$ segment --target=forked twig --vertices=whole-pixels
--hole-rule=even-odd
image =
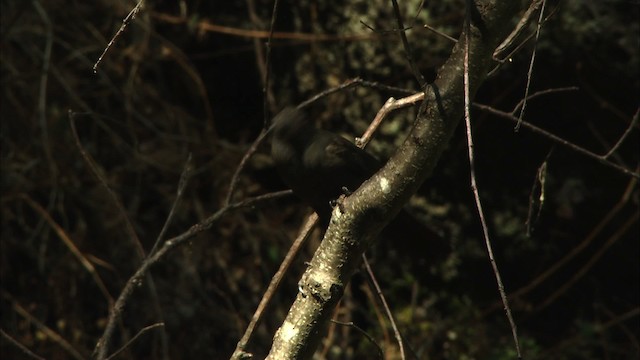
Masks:
[[[420,92],[400,99],[396,99],[391,96],[380,109],[362,137],[356,138],[356,145],[363,148],[370,140],[388,114],[398,109],[413,106],[424,99],[424,92]]]
[[[279,198],[290,195],[290,191],[280,191],[259,196],[231,204],[222,208],[204,220],[192,226],[185,232],[164,242],[153,254],[149,254],[135,272],[128,280],[125,286],[116,300],[109,314],[108,320],[105,329],[94,350],[94,355],[97,360],[105,360],[115,326],[116,321],[124,309],[129,298],[135,289],[139,287],[150,268],[167,254],[172,249],[185,243],[196,235],[210,228],[229,212],[238,209],[254,206],[265,201]]]

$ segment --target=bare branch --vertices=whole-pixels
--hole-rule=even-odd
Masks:
[[[470,183],[483,232],[483,237],[485,241],[485,245],[490,262],[496,281],[505,312],[510,325],[518,359],[522,359],[519,341],[517,333],[517,327],[513,318],[500,273],[497,263],[494,257],[486,221],[476,181],[475,167],[471,121],[471,114],[470,110],[471,106],[470,88],[469,65],[471,27],[470,13],[472,10],[472,5],[471,1],[467,1],[467,10],[465,18],[465,29],[464,33],[465,37],[464,60],[464,118],[465,122],[468,147],[468,154],[470,173]]]
[[[23,353],[32,358],[38,360],[45,360],[44,358],[34,353],[28,348],[17,340],[8,334],[2,329],[0,327],[0,335],[15,346],[20,349]]]
[[[151,267],[161,259],[172,249],[185,243],[196,235],[210,228],[229,212],[238,209],[254,206],[267,200],[271,200],[290,195],[292,191],[281,191],[251,198],[223,207],[206,219],[192,226],[186,231],[179,235],[164,242],[162,246],[155,252],[147,257],[136,271],[129,279],[120,294],[110,312],[105,329],[94,350],[94,355],[97,360],[105,360],[107,357],[107,353],[116,322],[123,310],[128,300],[133,292],[143,281],[143,279]]]
[[[135,19],[141,8],[143,4],[144,0],[140,0],[136,5],[123,20],[120,28],[119,29],[109,42],[93,66],[93,72],[97,74],[97,69],[102,60],[108,51],[112,46],[115,42],[118,37],[122,34],[131,21]]]
[[[594,159],[603,164],[619,171],[629,176],[640,179],[640,173],[632,171],[608,160],[603,156],[598,155],[590,151],[576,145],[549,132],[523,120],[520,125],[557,143],[593,159]],[[518,118],[511,114],[483,104],[474,103],[473,106],[501,117],[516,123],[518,122]]]

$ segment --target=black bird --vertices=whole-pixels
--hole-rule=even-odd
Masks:
[[[337,134],[316,128],[301,110],[291,107],[287,107],[274,117],[272,128],[272,136],[271,155],[283,180],[293,191],[300,198],[314,209],[323,223],[327,224],[332,212],[330,203],[346,191],[354,191],[366,180],[381,168],[381,163],[371,155]]]
[[[337,134],[316,128],[303,111],[288,106],[275,116],[271,130],[272,134],[271,155],[283,180],[293,191],[295,195],[316,211],[323,226],[327,226],[331,216],[331,202],[347,191],[355,191],[365,181],[381,168],[382,163],[368,153]],[[423,266],[427,266],[438,259],[445,259],[451,250],[450,244],[407,211],[403,209],[382,232],[381,236],[383,240],[381,251],[393,251],[412,260],[417,272],[425,273]]]
[[[271,130],[272,134],[271,155],[283,180],[293,191],[295,195],[315,210],[324,226],[328,225],[332,209],[330,204],[347,190],[352,192],[381,168],[382,164],[371,155],[337,134],[316,128],[300,109],[288,107],[275,116]],[[386,256],[394,255],[396,259],[407,259],[416,273],[427,274],[426,268],[436,261],[446,258],[450,252],[450,244],[407,211],[403,209],[382,232],[381,236],[383,240],[378,248]]]
[[[316,128],[308,117],[299,109],[288,107],[275,116],[271,130],[272,134],[271,155],[283,180],[299,198],[315,210],[324,226],[328,225],[332,209],[330,203],[347,191],[354,191],[365,181],[381,168],[382,164],[371,155],[337,134]],[[447,257],[450,249],[449,244],[410,214],[403,210],[389,224],[381,233],[381,241],[369,255],[375,257],[380,257],[403,264],[401,271],[409,271],[432,284],[436,278],[431,274],[431,265]],[[361,276],[355,276],[352,291],[356,302],[362,305],[356,308],[365,308],[366,296],[357,284],[363,281]],[[375,319],[371,319],[357,311],[353,316],[360,327],[375,324]]]

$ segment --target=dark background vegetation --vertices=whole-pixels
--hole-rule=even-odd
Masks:
[[[93,74],[92,66],[133,5],[131,1],[1,1],[1,224],[1,354],[5,359],[26,357],[7,337],[12,338],[46,359],[88,358],[105,325],[110,297],[115,297],[141,262],[126,217],[146,251],[151,248],[173,203],[180,174],[189,153],[193,154],[194,172],[167,235],[177,235],[222,206],[235,167],[263,125],[262,88],[254,39],[198,28],[204,21],[235,29],[267,30],[272,1],[149,1]],[[499,265],[508,293],[529,285],[573,251],[581,250],[557,270],[511,302],[527,359],[635,359],[640,353],[638,187],[632,178],[523,129],[514,133],[513,124],[484,112],[473,112],[478,181]],[[461,126],[435,171],[410,205],[452,247],[448,253],[431,254],[429,244],[421,239],[381,243],[370,252],[371,262],[407,341],[422,359],[514,359],[513,343],[486,254],[471,193],[464,130]],[[220,223],[170,254],[152,270],[155,297],[148,282],[141,285],[127,304],[111,350],[118,348],[145,326],[164,320],[165,327],[147,332],[118,357],[128,359],[163,358],[163,339],[171,359],[228,358],[308,210],[291,197],[227,215]],[[530,91],[577,85],[578,91],[550,94],[530,101],[524,119],[598,154],[606,153],[630,124],[640,99],[638,1],[570,1],[548,4],[555,12],[542,30]],[[390,1],[354,1],[340,3],[319,1],[283,2],[276,30],[299,36],[274,40],[272,83],[277,108],[296,103],[355,76],[403,88],[417,88],[395,33],[374,33],[359,22],[382,31],[395,27]],[[453,44],[420,26],[427,23],[454,37],[459,35],[464,14],[464,1],[429,2],[415,19],[419,1],[402,1],[406,24],[417,24],[408,32],[417,65],[429,80],[447,56]],[[361,133],[384,101],[394,93],[358,87],[323,99],[312,108],[319,126],[354,137]],[[356,320],[393,358],[397,351],[390,328],[359,274],[335,314],[342,321]],[[481,87],[476,101],[509,111],[523,97],[532,43]],[[319,240],[318,231],[288,274],[251,346],[259,358],[264,355],[296,292],[296,282]],[[241,176],[235,200],[283,189],[263,146]],[[353,328],[335,325],[321,348],[326,358],[375,358],[375,348]],[[379,157],[387,157],[409,127],[414,110],[395,112],[369,149]],[[538,169],[548,156],[544,203],[529,237],[526,231],[531,192]],[[123,205],[125,214],[90,170],[77,147],[70,126],[69,110],[73,111],[80,142]],[[638,171],[638,125],[610,161]],[[93,267],[106,286],[106,294],[72,250],[71,242]],[[301,34],[336,35],[323,41],[312,41]]]

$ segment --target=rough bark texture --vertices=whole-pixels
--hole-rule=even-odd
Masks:
[[[425,89],[425,98],[411,133],[386,165],[339,206],[334,209],[333,216],[323,240],[299,284],[300,291],[283,324],[275,335],[269,359],[304,359],[312,356],[321,340],[332,312],[342,295],[344,288],[360,261],[360,256],[384,226],[396,214],[432,171],[463,114],[463,85],[465,37],[463,32],[448,61],[440,68],[436,81]],[[472,98],[485,78],[492,61],[491,57],[494,50],[510,29],[511,21],[520,8],[520,1],[477,1],[471,12],[471,24],[469,64],[470,89]]]

